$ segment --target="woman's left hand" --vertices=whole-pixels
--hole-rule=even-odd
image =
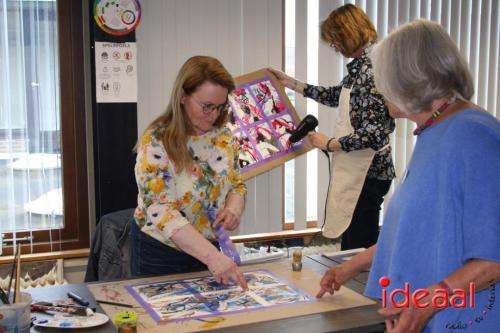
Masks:
[[[420,333],[434,313],[432,306],[424,308],[417,308],[412,305],[408,307],[396,308],[383,308],[379,310],[379,314],[387,318],[389,318],[385,320],[387,333]]]
[[[223,223],[224,229],[229,230],[233,230],[237,228],[240,224],[240,216],[229,207],[225,207],[225,208],[219,211],[217,215],[215,220],[214,225],[217,225],[219,223]]]
[[[322,150],[331,152],[335,151],[339,151],[343,150],[341,145],[338,141],[334,139],[330,140],[331,138],[324,134],[320,132],[311,131],[307,135],[313,146]]]

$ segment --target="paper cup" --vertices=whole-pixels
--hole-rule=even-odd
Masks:
[[[0,304],[0,333],[29,333],[30,330],[31,320],[30,308],[32,300],[30,293],[21,292],[21,302],[14,304]]]

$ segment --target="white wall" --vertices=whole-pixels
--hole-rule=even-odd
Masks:
[[[268,66],[282,68],[282,30],[283,0],[149,0],[141,2],[142,14],[141,22],[136,33],[138,48],[138,128],[140,134],[151,120],[163,112],[168,102],[171,88],[178,70],[185,60],[194,55],[202,54],[217,57],[234,77]],[[282,167],[278,168],[247,181],[248,190],[247,206],[239,232],[241,234],[282,230],[283,210],[283,182]]]

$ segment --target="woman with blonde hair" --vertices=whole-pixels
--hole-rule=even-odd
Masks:
[[[132,227],[132,240],[131,271],[134,276],[191,272],[203,270],[207,267],[219,283],[235,282],[246,290],[246,281],[234,262],[216,248],[215,227],[221,223],[226,230],[234,230],[239,226],[246,190],[240,174],[238,161],[239,147],[230,130],[225,125],[228,113],[228,93],[234,89],[235,85],[232,77],[217,59],[206,56],[194,56],[186,61],[177,75],[166,112],[151,123],[138,141],[135,172],[138,189],[138,205],[135,212],[135,222]]]
[[[411,160],[390,201],[377,244],[346,262],[329,270],[322,279],[319,298],[326,292],[332,293],[347,281],[371,266],[365,295],[376,298],[385,298],[386,306],[379,311],[386,319],[387,333],[440,332],[462,331],[467,332],[496,332],[500,326],[500,307],[495,299],[500,279],[500,121],[469,100],[473,97],[473,82],[466,63],[454,42],[442,26],[432,21],[416,20],[399,28],[374,47],[371,55],[377,89],[384,95],[391,115],[396,118],[406,118],[417,124],[414,133],[417,137]],[[407,292],[407,301],[402,296]]]
[[[342,235],[341,250],[372,246],[376,242],[379,231],[379,213],[384,196],[388,191],[395,175],[388,135],[394,131],[395,121],[390,117],[382,96],[376,91],[373,80],[372,67],[368,54],[377,38],[377,33],[368,16],[358,6],[347,4],[332,11],[326,20],[321,23],[321,39],[346,58],[354,58],[347,65],[347,74],[337,86],[325,87],[306,84],[276,70],[271,69],[283,85],[319,102],[328,106],[339,108],[339,112],[335,122],[334,133],[335,137],[330,138],[322,133],[312,132],[308,134],[314,147],[333,153],[332,162],[332,176],[328,198],[326,219],[323,235],[330,238],[336,238]]]

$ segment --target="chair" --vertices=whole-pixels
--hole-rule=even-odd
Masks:
[[[130,258],[130,223],[135,223],[133,215],[135,209],[127,209],[107,214],[101,217],[94,233],[90,251],[85,278],[85,282],[112,280],[121,279],[130,277],[130,266],[129,262]]]

